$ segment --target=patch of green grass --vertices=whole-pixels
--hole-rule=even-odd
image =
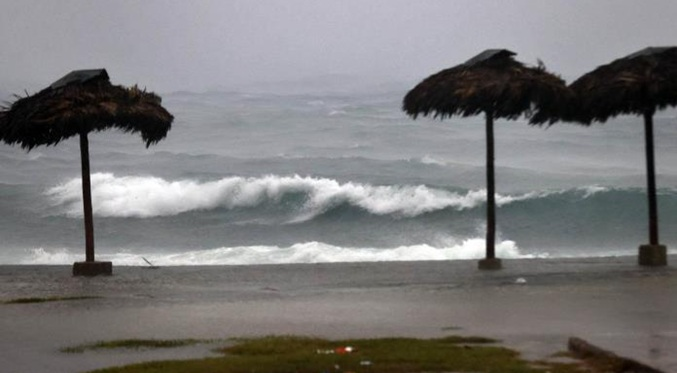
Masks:
[[[165,340],[155,339],[128,339],[126,340],[102,341],[70,347],[67,347],[60,350],[61,352],[70,353],[82,353],[89,350],[120,349],[144,349],[173,348],[213,342],[210,340],[188,339]]]
[[[530,362],[521,359],[517,352],[499,346],[487,345],[476,345],[477,341],[490,342],[485,338],[452,337],[432,339],[394,338],[339,340],[327,340],[318,338],[291,336],[270,336],[260,338],[235,340],[235,344],[221,350],[223,357],[181,361],[159,361],[112,368],[94,371],[100,373],[252,373],[260,372],[271,373],[321,373],[325,372],[340,373],[350,372],[355,373],[478,372],[491,373],[574,373],[579,368],[572,364],[550,364],[536,367]],[[338,353],[342,347],[352,346],[352,353]]]
[[[2,304],[18,304],[39,303],[50,302],[65,301],[80,300],[101,298],[97,296],[54,296],[52,297],[32,297],[11,299],[6,301],[3,301]]]

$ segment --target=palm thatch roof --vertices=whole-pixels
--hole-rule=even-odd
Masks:
[[[594,121],[604,122],[612,117],[623,114],[635,114],[639,115],[677,105],[677,47],[664,47],[654,48],[650,47],[598,67],[594,70],[582,76],[569,86],[574,90],[578,98],[578,103],[574,119],[587,123]]]
[[[110,84],[108,75],[104,69],[97,70],[81,70],[70,73],[36,94],[19,98],[7,108],[0,112],[0,140],[10,144],[18,144],[23,148],[30,149],[42,145],[53,145],[63,140],[79,134],[115,128],[132,133],[138,132],[148,146],[163,139],[171,127],[173,116],[161,106],[161,98],[153,93],[142,90],[135,86],[129,88]]]
[[[514,59],[515,52],[504,49],[491,49],[481,53],[462,64],[441,71],[423,80],[406,95],[403,102],[403,111],[415,118],[420,114],[443,118],[455,115],[471,116],[483,113],[491,113],[494,118],[515,119],[523,115],[529,116],[531,124],[552,123],[560,119],[572,95],[561,78],[547,71],[541,62],[538,67],[528,67]]]

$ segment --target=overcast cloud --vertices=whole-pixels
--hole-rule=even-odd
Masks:
[[[385,81],[415,82],[436,71],[463,62],[486,48],[503,47],[517,52],[519,60],[530,64],[541,58],[551,70],[570,80],[599,65],[647,46],[677,45],[677,0],[632,1],[622,0],[438,0],[283,0],[145,1],[37,0],[0,0],[0,91],[11,92],[40,89],[73,69],[107,67],[113,82],[127,85],[137,83],[159,92],[180,90],[237,89],[252,82],[285,81],[332,74],[347,75]]]

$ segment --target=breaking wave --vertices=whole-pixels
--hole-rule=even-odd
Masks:
[[[252,246],[224,247],[205,250],[184,251],[177,253],[130,252],[122,250],[117,253],[99,253],[96,259],[112,261],[117,265],[146,266],[145,258],[156,265],[166,266],[189,265],[245,265],[268,264],[357,262],[404,261],[480,259],[485,255],[485,239],[475,238],[445,247],[435,247],[423,244],[388,248],[372,248],[342,247],[319,242],[298,243],[287,247],[271,246]],[[71,264],[82,259],[84,253],[63,249],[44,249],[40,248],[29,251],[19,264]],[[497,257],[514,259],[525,258],[542,258],[549,257],[548,253],[538,254],[522,254],[514,241],[502,241],[496,245]]]
[[[91,176],[94,214],[103,217],[130,217],[145,218],[171,216],[192,211],[220,209],[255,208],[266,205],[278,205],[295,210],[295,221],[309,220],[333,208],[343,205],[349,205],[375,215],[394,215],[404,217],[413,217],[432,212],[447,209],[463,210],[474,208],[486,202],[486,191],[482,189],[463,193],[420,185],[374,185],[351,182],[342,183],[334,179],[294,176],[276,176],[272,175],[255,178],[229,177],[214,181],[179,180],[169,181],[158,177],[144,176],[116,176],[111,173],[96,173]],[[82,216],[81,197],[81,180],[76,178],[51,188],[46,193],[55,207],[59,208],[59,213],[74,217]],[[518,201],[544,197],[556,192],[533,192],[517,195],[497,195],[496,199],[499,206]],[[588,193],[595,193],[599,190],[592,190]]]

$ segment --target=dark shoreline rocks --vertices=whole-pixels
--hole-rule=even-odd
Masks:
[[[580,359],[585,361],[589,361],[596,365],[608,366],[612,368],[611,372],[618,373],[665,373],[635,360],[616,355],[615,353],[603,349],[577,337],[570,337],[568,343],[568,349],[571,354]]]

